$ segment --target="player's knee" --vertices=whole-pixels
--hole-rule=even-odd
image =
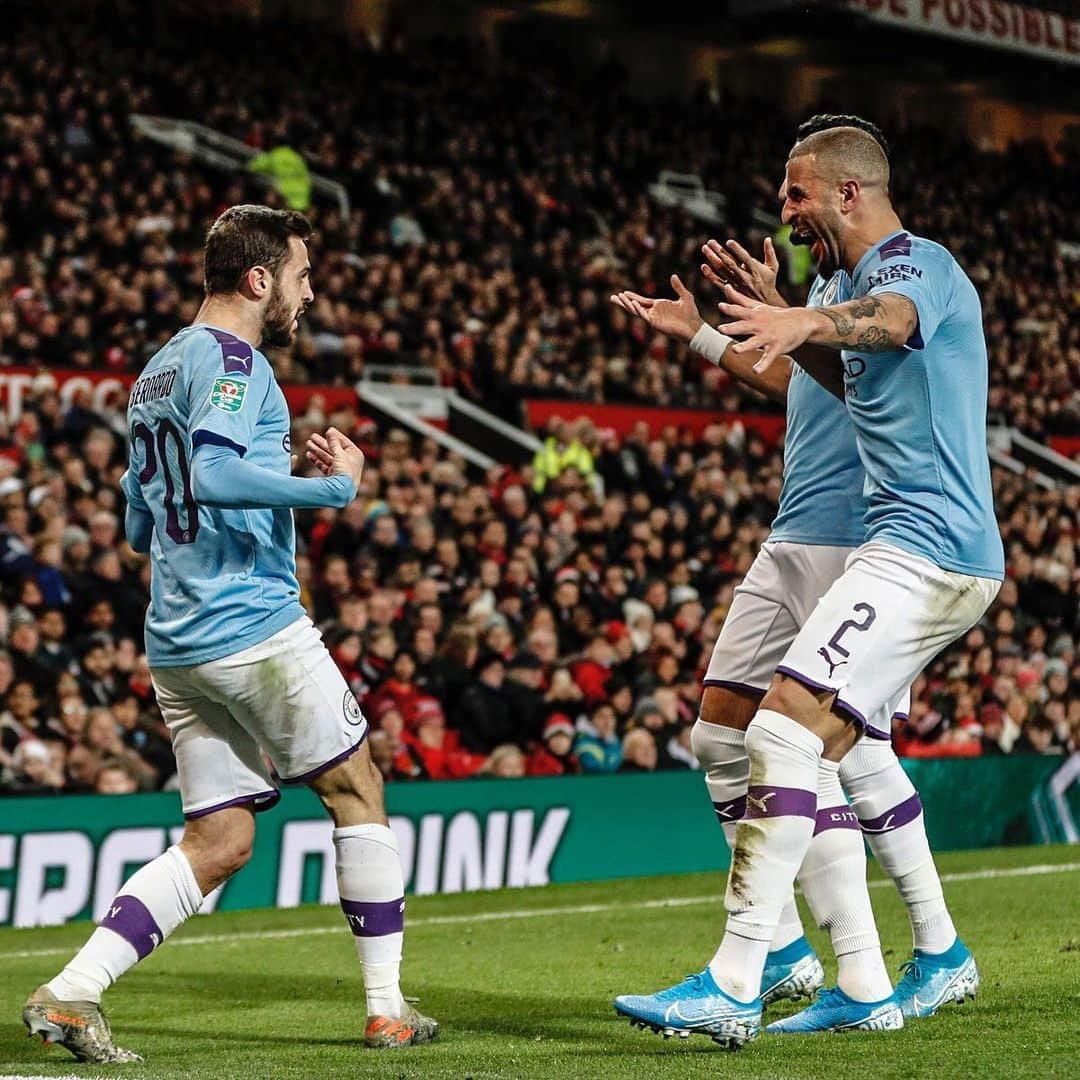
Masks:
[[[756,759],[760,760],[767,756],[774,746],[774,738],[764,725],[752,723],[746,731],[744,744],[747,757],[752,761]]]
[[[244,867],[249,861],[253,852],[253,844],[248,838],[239,838],[228,843],[217,851],[217,869],[221,882],[225,881]]]
[[[898,760],[890,744],[883,740],[876,740],[864,735],[841,759],[839,773],[842,784],[846,787],[853,784],[860,785],[870,782],[877,776],[889,770]]]
[[[181,847],[204,894],[221,885],[247,864],[251,857],[253,849],[253,837],[246,835],[219,835],[211,841],[198,837],[185,837]]]
[[[731,738],[724,738],[730,733],[721,725],[698,718],[691,730],[691,750],[707,774],[722,768],[734,760],[745,760],[745,752],[740,734]]]
[[[204,894],[222,884],[249,861],[252,853],[255,831],[254,814],[249,806],[238,806],[225,809],[209,815],[188,821],[179,846],[187,859]]]
[[[839,775],[843,789],[858,811],[865,809],[864,803],[876,805],[883,800],[899,803],[913,795],[916,790],[888,742],[865,737],[841,760]]]
[[[822,741],[809,726],[797,720],[763,709],[755,718],[745,733],[744,743],[749,763],[749,776],[759,775],[762,768],[784,762],[789,766],[813,767],[815,785],[823,747]]]
[[[700,720],[708,724],[724,726],[741,731],[745,731],[758,708],[762,694],[749,688],[737,689],[711,686],[704,689],[699,712]]]
[[[717,744],[715,738],[715,722],[705,722],[700,717],[691,728],[691,751],[702,767],[707,771],[714,764],[717,754]]]
[[[779,713],[802,723],[828,712],[831,696],[815,692],[796,680],[786,676],[777,676],[769,690],[761,701],[761,708]]]

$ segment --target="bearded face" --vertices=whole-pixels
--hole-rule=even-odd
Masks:
[[[290,304],[279,276],[274,281],[264,320],[262,332],[262,344],[267,347],[284,347],[291,344],[296,334],[299,317],[296,304]]]

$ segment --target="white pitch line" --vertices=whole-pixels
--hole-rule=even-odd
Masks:
[[[582,915],[631,910],[651,910],[720,904],[723,900],[720,893],[622,903],[611,902],[555,907],[526,908],[466,915],[451,915],[410,918],[405,922],[408,930],[425,927],[464,925],[553,916]],[[181,937],[172,941],[169,947],[213,945],[225,945],[238,942],[286,939],[344,933],[341,923],[336,925],[230,934],[194,935]],[[961,872],[941,875],[944,884],[977,880],[1033,876],[1080,871],[1080,861],[1057,864],[1040,864],[1022,867]],[[65,947],[0,953],[0,962],[71,954],[71,945]],[[890,879],[876,879],[868,882],[869,889],[892,886]]]

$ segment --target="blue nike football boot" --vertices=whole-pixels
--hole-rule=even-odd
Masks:
[[[943,953],[930,954],[915,948],[913,959],[900,966],[904,976],[897,985],[894,995],[906,1018],[918,1018],[931,1016],[949,1002],[961,1003],[976,996],[979,986],[979,974],[973,956],[958,936],[951,947]]]
[[[865,1003],[854,1000],[837,987],[821,990],[813,1004],[793,1015],[769,1024],[766,1033],[787,1034],[799,1034],[861,1030],[895,1030],[904,1027],[904,1018],[894,994],[878,1002]]]
[[[824,972],[819,959],[805,935],[781,949],[771,952],[767,956],[761,982],[760,995],[763,1006],[767,1007],[774,1002],[785,999],[796,1000],[803,998],[812,999],[817,990],[824,985]]]
[[[686,1039],[691,1034],[707,1035],[716,1043],[728,1049],[737,1049],[759,1034],[762,1005],[760,999],[745,1003],[736,1001],[718,987],[707,967],[703,972],[689,976],[681,983],[651,995],[619,995],[613,1004],[618,1013],[630,1019],[632,1025],[649,1029],[668,1038],[674,1036]]]

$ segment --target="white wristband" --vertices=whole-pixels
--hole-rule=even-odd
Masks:
[[[723,356],[728,346],[733,343],[734,339],[726,335],[704,322],[689,342],[689,348],[716,366],[721,366]]]

